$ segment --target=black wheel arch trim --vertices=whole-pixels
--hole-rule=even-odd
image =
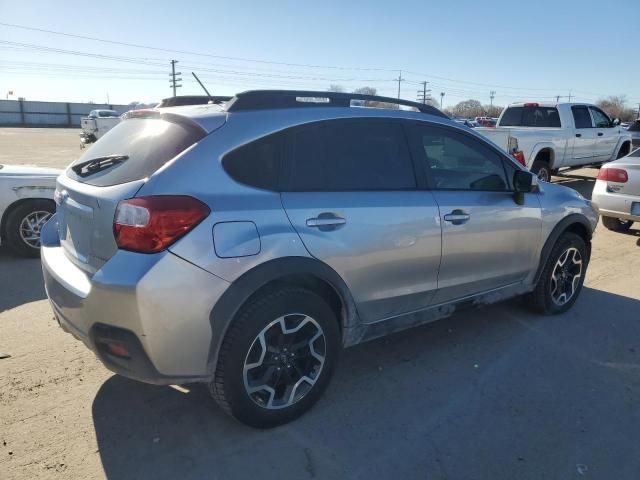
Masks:
[[[265,262],[242,275],[232,283],[216,303],[210,313],[209,318],[211,329],[211,344],[208,357],[208,373],[214,374],[219,351],[228,328],[239,310],[256,292],[271,283],[295,275],[309,275],[330,285],[341,300],[343,313],[340,322],[343,344],[347,347],[349,336],[347,332],[360,323],[359,318],[354,300],[347,285],[337,272],[321,261],[310,257],[284,257]]]
[[[540,260],[534,279],[534,284],[537,284],[540,279],[542,272],[552,250],[560,236],[564,233],[569,230],[571,226],[578,224],[585,228],[587,235],[586,241],[589,258],[591,253],[591,248],[590,244],[592,236],[592,227],[586,216],[578,213],[574,213],[569,215],[558,222],[549,235],[541,251]]]

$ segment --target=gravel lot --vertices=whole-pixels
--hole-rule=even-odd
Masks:
[[[560,317],[542,317],[530,313],[516,301],[460,314],[455,317],[346,350],[329,391],[310,413],[292,424],[269,431],[252,431],[223,414],[200,386],[187,386],[185,391],[136,383],[109,373],[88,350],[56,326],[47,303],[38,260],[19,260],[0,248],[0,351],[12,356],[0,361],[0,479],[64,478],[155,479],[355,478],[432,479],[640,479],[640,229],[618,235],[599,226],[594,236],[592,260],[582,295],[573,309]],[[79,154],[77,130],[47,129],[0,129],[0,162],[64,167]],[[593,171],[584,171],[558,180],[588,195],[593,185]]]

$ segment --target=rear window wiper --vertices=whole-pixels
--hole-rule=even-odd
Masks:
[[[72,170],[79,176],[84,178],[112,166],[126,161],[129,157],[128,155],[114,154],[91,159],[72,166]]]

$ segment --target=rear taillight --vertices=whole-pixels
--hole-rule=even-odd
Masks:
[[[193,228],[210,214],[210,209],[203,203],[193,197],[185,196],[148,196],[124,200],[119,203],[115,215],[113,228],[116,242],[119,248],[144,253],[154,253],[165,249]]]
[[[597,179],[610,182],[622,183],[626,183],[628,180],[628,175],[626,170],[618,168],[601,168],[598,175]]]
[[[517,160],[520,164],[526,167],[526,162],[524,154],[522,151],[513,151],[511,154],[513,158]]]

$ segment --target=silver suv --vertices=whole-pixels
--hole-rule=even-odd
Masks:
[[[555,184],[538,184],[534,176],[493,144],[429,106],[386,98],[322,92],[254,91],[238,94],[227,103],[133,111],[59,176],[56,193],[57,213],[42,231],[42,261],[47,293],[60,326],[88,345],[108,368],[127,377],[156,384],[206,382],[220,407],[244,423],[265,428],[288,422],[313,406],[327,386],[342,348],[450,315],[463,306],[487,304],[527,293],[530,305],[545,313],[561,313],[571,307],[580,293],[590,255],[590,239],[598,218],[590,203],[573,190]],[[396,108],[374,108],[393,103]]]

